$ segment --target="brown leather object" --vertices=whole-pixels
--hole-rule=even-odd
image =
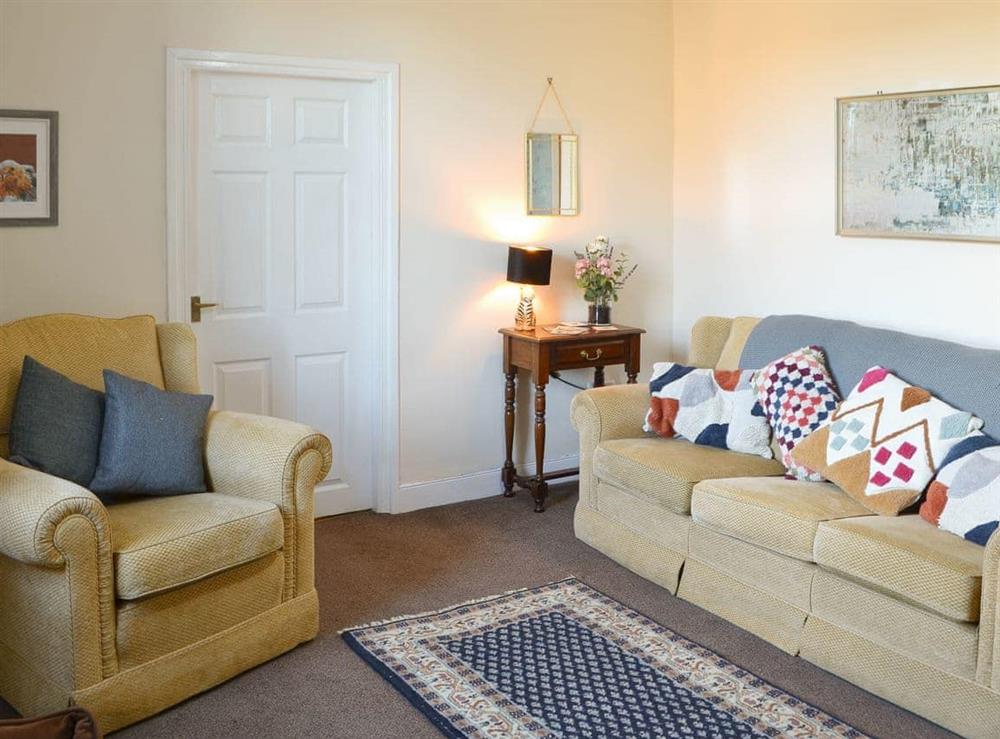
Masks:
[[[101,739],[102,734],[90,713],[84,709],[77,706],[42,717],[24,719],[0,720],[0,739]]]

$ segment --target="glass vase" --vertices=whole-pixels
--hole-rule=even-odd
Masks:
[[[606,325],[611,323],[611,306],[607,304],[603,304],[593,303],[588,306],[588,323],[595,325]]]

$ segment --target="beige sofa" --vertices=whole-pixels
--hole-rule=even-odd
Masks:
[[[576,395],[571,415],[581,443],[580,499],[575,514],[575,535],[627,568],[772,643],[870,691],[965,736],[1000,737],[1000,635],[997,630],[1000,577],[1000,533],[985,548],[937,528],[914,515],[877,517],[829,483],[785,481],[780,462],[646,435],[640,430],[649,401],[647,385],[625,385],[594,389]],[[744,346],[758,319],[705,317],[693,327],[689,365],[736,369]]]
[[[211,493],[149,498],[106,505],[82,486],[7,462],[9,424],[23,356],[27,354],[81,383],[102,389],[102,370],[106,367],[172,391],[198,392],[194,335],[186,324],[157,324],[149,315],[117,320],[56,314],[0,325],[0,694],[26,717],[46,713],[75,703],[90,710],[105,733],[140,720],[315,637],[318,627],[318,602],[314,584],[313,535],[313,489],[332,464],[329,440],[306,426],[276,419],[229,412],[211,414],[204,460]]]

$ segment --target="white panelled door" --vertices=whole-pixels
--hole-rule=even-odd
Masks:
[[[374,372],[377,295],[375,242],[377,152],[375,90],[371,82],[204,70],[193,73],[187,94],[190,113],[186,127],[184,271],[188,295],[218,306],[201,310],[201,322],[192,322],[198,338],[202,389],[215,395],[217,408],[290,418],[316,427],[333,440],[334,464],[329,476],[317,489],[317,516],[373,507],[373,418],[377,412]]]

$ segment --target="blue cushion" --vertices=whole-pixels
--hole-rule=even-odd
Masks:
[[[98,467],[89,489],[96,493],[178,494],[206,491],[203,462],[203,451],[206,419],[213,400],[212,395],[193,395],[163,391],[147,383],[132,379],[109,370],[104,370],[106,404]]]
[[[10,434],[10,461],[86,486],[90,483],[97,466],[104,402],[102,393],[75,382],[26,355],[23,361],[20,381],[14,404]]]

